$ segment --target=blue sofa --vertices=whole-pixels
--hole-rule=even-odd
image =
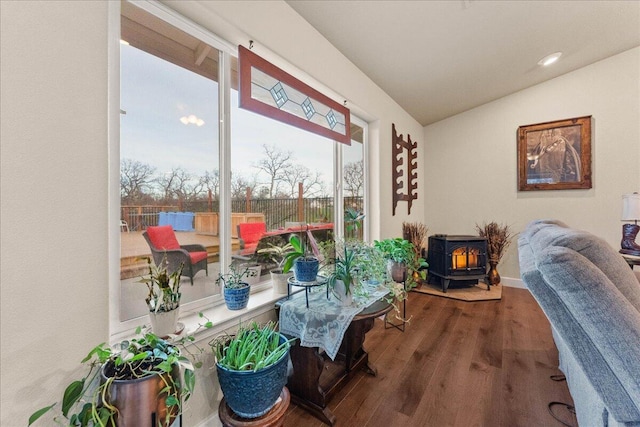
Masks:
[[[640,426],[640,281],[616,250],[603,240],[587,232],[574,229],[557,220],[538,220],[529,224],[518,239],[519,259],[522,279],[550,321],[553,335],[559,354],[559,368],[565,374],[580,426]]]

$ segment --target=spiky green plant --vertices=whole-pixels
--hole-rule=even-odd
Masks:
[[[252,322],[247,326],[241,325],[235,335],[223,335],[214,339],[210,343],[218,364],[227,369],[241,371],[257,371],[272,365],[280,359],[289,349],[291,343],[295,338],[280,343],[280,333],[276,331],[276,322],[270,322],[262,326],[256,322]]]

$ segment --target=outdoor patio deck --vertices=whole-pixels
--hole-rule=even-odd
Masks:
[[[142,231],[136,231],[126,232],[120,232],[121,240],[121,280],[134,277],[138,277],[146,272],[146,261],[140,258],[151,257],[151,252],[147,243],[142,235]],[[195,232],[186,232],[176,231],[176,238],[181,245],[192,244],[202,244],[207,249],[208,255],[208,263],[217,262],[219,255],[219,238],[215,236],[199,234]],[[232,250],[240,249],[238,239],[232,239]]]

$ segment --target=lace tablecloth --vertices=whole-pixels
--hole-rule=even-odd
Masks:
[[[335,359],[346,331],[353,318],[362,310],[388,294],[388,290],[384,288],[373,287],[369,289],[366,296],[354,296],[352,305],[344,306],[332,293],[327,300],[325,287],[313,288],[309,294],[309,308],[306,307],[304,292],[298,292],[280,304],[279,325],[281,333],[299,338],[301,346],[322,348],[331,359]]]

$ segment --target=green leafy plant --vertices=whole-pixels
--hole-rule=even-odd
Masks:
[[[354,269],[356,280],[372,283],[384,284],[389,280],[387,270],[387,261],[381,250],[365,242],[358,240],[348,240],[343,244],[348,248],[354,252]]]
[[[302,240],[298,234],[292,234],[289,238],[289,242],[293,249],[292,251],[287,253],[284,260],[283,270],[285,273],[290,271],[295,261],[300,258],[305,260],[312,259],[318,259],[322,262],[321,257],[316,240],[310,230],[307,228],[306,232]],[[310,246],[312,250],[308,250]]]
[[[165,255],[160,266],[154,265],[149,257],[146,257],[148,267],[149,275],[140,279],[138,283],[143,283],[147,285],[149,293],[145,300],[150,312],[166,312],[171,311],[179,307],[181,295],[180,288],[180,279],[183,267],[182,263],[177,270],[170,274],[168,271],[168,262]]]
[[[385,258],[405,265],[409,272],[416,273],[423,281],[426,277],[425,269],[429,264],[422,258],[418,256],[412,243],[402,238],[390,238],[379,241],[374,241],[374,246],[382,252]],[[411,289],[417,286],[416,278],[411,274],[407,274],[406,287]]]
[[[209,342],[216,357],[217,364],[230,370],[245,371],[257,371],[273,365],[288,351],[295,338],[280,343],[280,334],[276,330],[276,325],[273,321],[262,326],[255,322],[245,326],[241,325],[235,335],[222,335]]]
[[[283,266],[284,266],[286,256],[295,249],[291,243],[287,243],[283,245],[278,245],[269,243],[269,247],[260,249],[257,251],[258,253],[266,256],[269,262],[277,265],[276,271],[283,272],[284,270]]]
[[[88,427],[115,427],[118,410],[109,400],[110,390],[114,381],[137,379],[154,375],[164,375],[166,384],[162,392],[166,394],[167,418],[181,414],[183,401],[188,400],[195,386],[194,368],[189,359],[181,355],[180,348],[150,333],[146,333],[142,337],[123,341],[113,348],[103,343],[93,348],[81,362],[88,371],[81,379],[74,381],[66,387],[61,403],[57,402],[33,413],[29,419],[29,426],[58,405],[60,409],[52,420],[61,425]],[[180,371],[180,377],[175,381],[172,372]],[[102,371],[107,380],[100,381]]]
[[[244,278],[257,276],[257,272],[245,264],[238,265],[234,264],[230,264],[228,273],[224,274],[220,273],[216,281],[217,286],[223,283],[225,288],[230,289],[238,289],[249,285]]]
[[[375,240],[373,245],[380,250],[386,258],[401,263],[408,263],[414,250],[413,245],[407,240],[400,238],[390,238],[379,241]]]
[[[346,294],[348,296],[351,292],[351,288],[357,276],[356,253],[345,246],[341,255],[334,260],[333,267],[333,272],[328,277],[328,285],[333,288],[335,285],[337,280],[344,282]]]

